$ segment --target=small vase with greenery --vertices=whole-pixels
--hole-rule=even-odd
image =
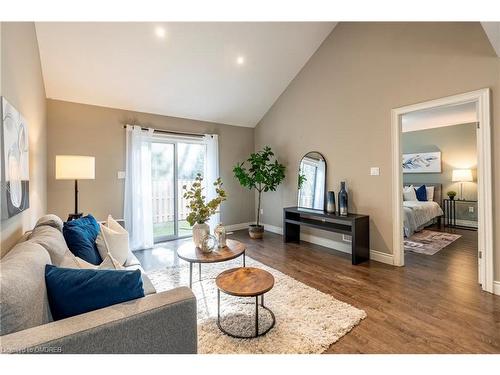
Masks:
[[[242,186],[251,190],[254,189],[258,192],[258,202],[256,219],[256,224],[250,226],[249,233],[252,238],[262,238],[264,227],[260,224],[261,196],[263,192],[271,191],[275,191],[285,177],[285,166],[279,163],[274,156],[274,154],[269,146],[265,146],[263,150],[251,154],[249,158],[244,162],[239,163],[233,168],[233,172],[236,178]]]
[[[447,192],[447,196],[448,196],[450,200],[454,200],[454,199],[457,194],[455,191],[449,191]]]
[[[221,203],[227,199],[226,192],[222,189],[223,181],[219,178],[213,183],[217,196],[213,199],[206,203],[205,200],[206,197],[203,193],[203,176],[199,173],[195,176],[195,180],[189,188],[185,184],[183,187],[184,192],[183,197],[188,200],[188,204],[186,207],[191,210],[186,219],[188,223],[192,226],[193,234],[193,241],[196,247],[200,247],[203,239],[206,235],[210,233],[210,229],[207,223],[206,223],[212,215],[216,213]]]

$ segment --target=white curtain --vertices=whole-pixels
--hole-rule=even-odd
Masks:
[[[206,154],[205,173],[204,180],[206,184],[206,197],[207,201],[208,201],[216,197],[216,192],[213,183],[219,176],[219,166],[218,143],[218,135],[214,134],[204,134],[203,141],[206,146]],[[216,226],[220,223],[220,213],[215,213],[210,219],[208,223],[212,232]]]
[[[133,126],[127,125],[126,130],[126,171],[124,205],[124,215],[125,225],[130,237],[130,246],[131,250],[135,250],[147,248],[151,248],[154,244],[153,235],[152,203],[151,182],[151,138],[153,133],[153,129],[144,132],[139,126]]]
[[[325,185],[325,179],[326,165],[324,160],[319,160],[317,165],[316,172],[316,183],[315,187],[314,196],[313,208],[315,209],[324,210]]]

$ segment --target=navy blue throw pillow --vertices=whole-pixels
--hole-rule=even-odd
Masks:
[[[427,201],[427,192],[426,187],[424,184],[417,189],[415,189],[416,196],[418,201]]]
[[[45,265],[45,279],[50,309],[54,320],[58,320],[77,315],[134,299],[144,297],[143,285],[140,270],[105,270],[60,268],[52,265]]]
[[[102,263],[102,259],[99,253],[95,242],[100,230],[99,225],[96,220],[91,214],[84,217],[64,223],[63,232],[64,237],[70,251],[76,256],[94,265],[98,265]]]

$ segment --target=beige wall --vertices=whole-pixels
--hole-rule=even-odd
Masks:
[[[24,231],[31,229],[38,218],[46,212],[46,176],[47,170],[46,147],[47,143],[46,124],[46,100],[35,28],[34,23],[13,23],[3,22],[1,36],[1,93],[25,118],[28,124],[30,152],[30,166],[30,208],[22,213],[7,220],[1,221],[1,255],[5,254],[14,244]]]
[[[265,194],[263,222],[281,227],[282,207],[296,204],[296,173],[300,157],[308,151],[316,150],[325,154],[328,164],[328,189],[338,190],[340,180],[347,180],[350,193],[350,209],[355,212],[369,214],[371,218],[371,249],[392,254],[392,220],[390,112],[392,108],[487,87],[491,88],[494,105],[492,110],[493,120],[495,217],[500,219],[500,202],[498,198],[500,187],[498,164],[500,153],[500,135],[494,124],[500,124],[500,64],[479,23],[340,23],[313,56],[257,126],[255,136],[257,149],[269,143],[288,168],[288,177],[279,192]],[[495,244],[496,280],[500,279],[500,220],[494,222]],[[373,165],[381,168],[381,176],[369,176],[369,170]]]
[[[73,211],[74,199],[73,183],[69,181],[55,181],[55,154],[75,154],[96,156],[96,180],[79,181],[79,208],[85,212],[94,214],[98,219],[105,219],[108,214],[121,218],[123,213],[124,180],[118,180],[116,172],[125,170],[125,135],[124,124],[134,124],[168,130],[219,134],[219,152],[221,176],[229,198],[222,206],[221,219],[226,225],[252,221],[253,215],[253,194],[239,186],[232,174],[232,166],[237,162],[245,159],[254,150],[253,129],[185,119],[100,107],[54,100],[47,100],[48,116],[48,211],[66,219],[68,213]]]

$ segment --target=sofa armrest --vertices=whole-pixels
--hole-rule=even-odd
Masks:
[[[10,334],[0,337],[1,347],[2,352],[21,353],[197,353],[197,317],[196,300],[191,290],[186,287],[181,287],[90,312]]]

